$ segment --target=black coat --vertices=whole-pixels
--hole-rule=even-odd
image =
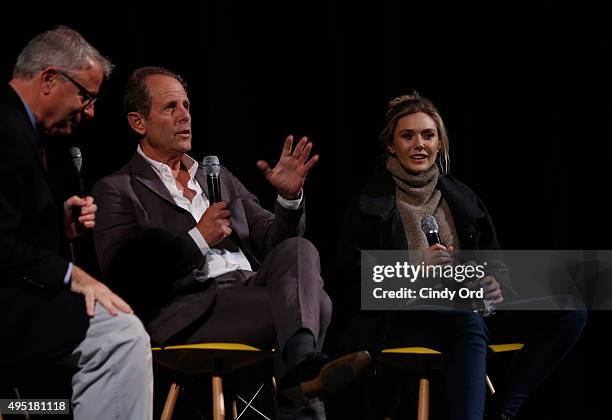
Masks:
[[[60,255],[66,240],[57,203],[54,199],[38,151],[38,134],[32,126],[20,98],[10,86],[0,88],[0,185],[0,330],[2,334],[2,344],[0,354],[2,362],[50,355],[69,350],[83,339],[88,323],[82,296],[65,290],[64,281],[69,261]]]
[[[361,264],[361,250],[407,250],[408,246],[400,213],[396,205],[396,185],[390,174],[382,163],[376,168],[362,192],[349,206],[343,225],[340,240],[336,271],[330,293],[334,302],[334,316],[339,325],[349,325],[342,329],[344,337],[338,339],[352,341],[352,345],[343,342],[341,348],[366,345],[376,338],[376,331],[380,329],[379,312],[360,310]],[[500,247],[492,221],[484,204],[471,189],[450,175],[440,175],[436,188],[440,190],[450,209],[460,244],[462,250],[499,250]],[[505,291],[510,281],[505,272],[505,267],[502,262],[496,276]],[[346,334],[354,336],[348,339]]]

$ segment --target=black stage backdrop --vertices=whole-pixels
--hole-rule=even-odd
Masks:
[[[425,7],[414,2],[359,5],[331,1],[319,5],[309,2],[295,5],[220,0],[201,3],[168,3],[158,6],[144,2],[116,4],[54,3],[40,9],[32,5],[3,13],[0,50],[0,70],[5,81],[22,46],[37,33],[63,23],[78,30],[118,66],[96,105],[96,118],[72,138],[82,147],[88,186],[126,163],[136,147],[120,106],[122,89],[129,72],[142,65],[163,65],[185,76],[192,105],[194,158],[214,154],[270,207],[276,196],[254,165],[258,159],[276,160],[286,134],[308,135],[322,158],[308,178],[306,189],[309,222],[307,235],[320,249],[324,273],[329,275],[333,263],[338,227],[348,199],[361,188],[381,150],[377,142],[387,99],[414,90],[435,101],[445,119],[451,140],[451,172],[480,195],[492,214],[504,249],[609,249],[611,234],[608,176],[610,162],[610,26],[603,23],[603,13],[584,4],[562,7],[552,1],[542,5],[475,5],[447,8],[440,4]],[[608,312],[591,312],[588,328],[575,350],[528,403],[521,418],[604,418],[609,409],[604,392],[594,382],[607,379],[611,361],[604,343],[610,317]]]

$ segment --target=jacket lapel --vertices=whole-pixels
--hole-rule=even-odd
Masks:
[[[128,165],[128,167],[133,177],[136,181],[144,186],[154,194],[160,197],[173,206],[183,210],[180,206],[177,205],[170,193],[159,177],[144,158],[137,153],[135,153]]]

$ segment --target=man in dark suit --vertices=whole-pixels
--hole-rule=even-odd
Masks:
[[[312,244],[301,237],[304,231],[304,201],[302,188],[308,172],[319,157],[308,158],[313,145],[303,137],[293,149],[293,137],[287,137],[279,163],[272,169],[262,160],[256,164],[279,193],[274,213],[262,208],[255,197],[224,167],[219,174],[222,202],[211,203],[205,176],[195,160],[188,156],[192,141],[190,107],[185,85],[178,75],[160,67],[145,67],[135,71],[128,81],[124,101],[130,127],[140,136],[139,145],[130,162],[116,173],[101,180],[94,186],[94,195],[100,206],[98,221],[94,230],[96,250],[103,272],[143,318],[153,341],[160,344],[230,341],[268,348],[276,346],[281,367],[277,373],[281,395],[306,406],[289,409],[289,400],[279,399],[277,417],[325,418],[322,404],[315,397],[347,384],[368,367],[371,357],[364,351],[326,362],[319,354],[331,316],[331,301],[323,289],[318,253]]]
[[[80,208],[79,222],[89,229],[95,226],[97,209],[92,197],[72,197],[57,206],[47,179],[42,135],[68,135],[82,120],[94,117],[94,103],[103,80],[110,75],[112,64],[75,31],[64,26],[41,34],[31,40],[18,57],[10,84],[0,89],[0,264],[0,329],[3,335],[0,357],[3,373],[13,367],[19,377],[24,365],[36,360],[52,361],[75,368],[76,372],[72,378],[72,400],[74,419],[110,418],[115,419],[139,418],[150,419],[152,415],[152,376],[149,338],[141,323],[126,303],[104,285],[62,255],[68,241],[78,236],[72,216],[72,207]]]

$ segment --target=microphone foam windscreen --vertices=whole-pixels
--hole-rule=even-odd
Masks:
[[[208,175],[212,174],[217,176],[220,172],[220,165],[218,157],[213,155],[205,156],[202,162],[204,174]]]
[[[426,234],[430,232],[438,232],[438,225],[436,220],[434,216],[432,215],[427,215],[422,218],[421,225],[422,229]]]
[[[80,171],[82,167],[82,155],[79,147],[70,147],[70,154],[77,170]]]

